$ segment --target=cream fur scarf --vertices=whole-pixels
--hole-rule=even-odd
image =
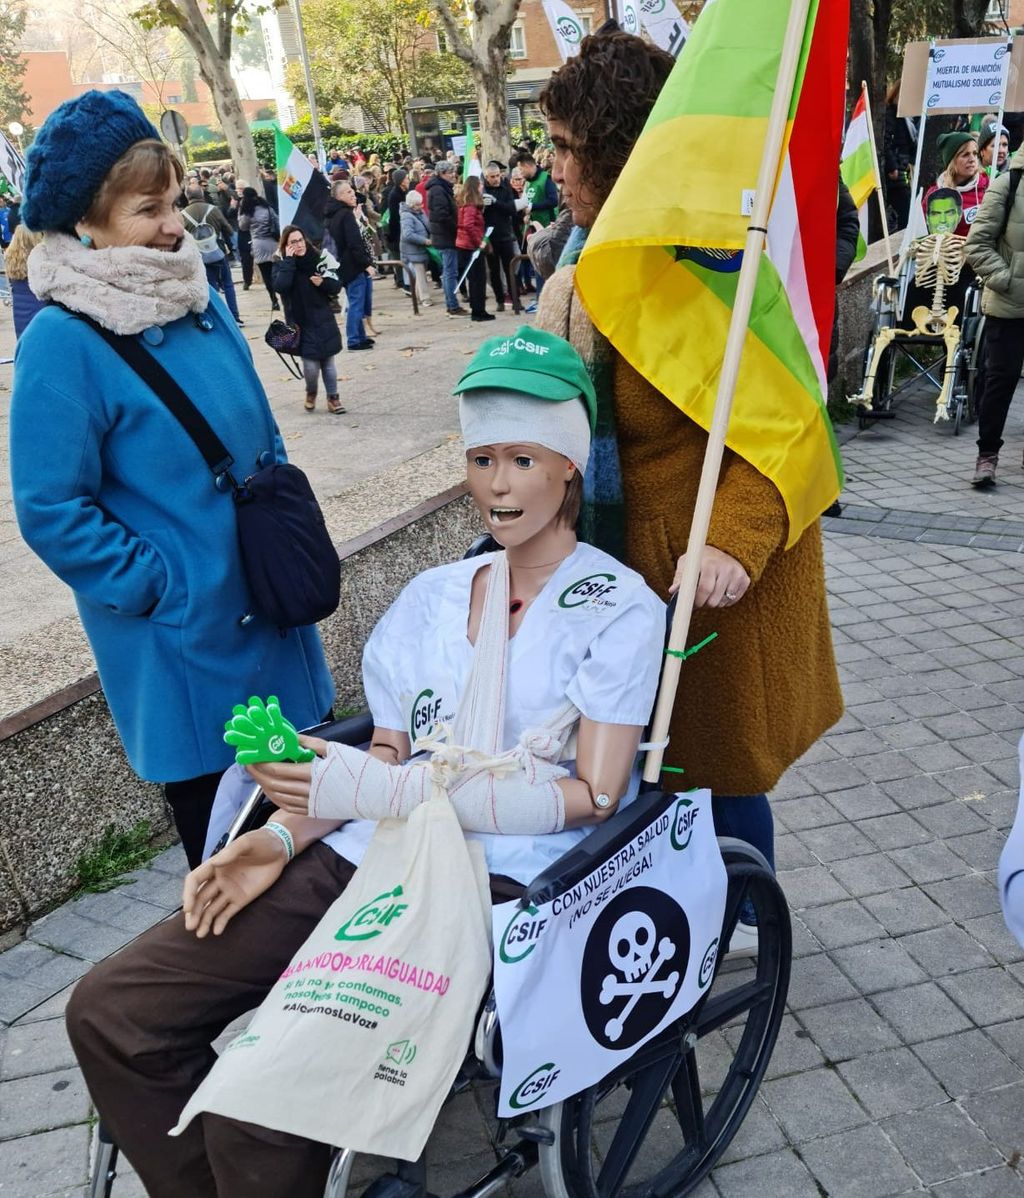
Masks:
[[[28,258],[28,283],[37,298],[47,299],[90,317],[116,334],[135,335],[152,326],[163,326],[191,312],[203,312],[209,304],[209,287],[201,256],[192,237],[185,237],[179,250],[170,253],[136,245],[92,250],[68,233],[48,233]]]

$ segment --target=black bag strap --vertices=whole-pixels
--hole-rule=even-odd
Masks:
[[[215,477],[225,475],[234,488],[236,484],[229,472],[234,459],[202,414],[176,381],[136,338],[113,333],[88,316],[77,312],[72,314],[92,327],[141,379],[174,416],[197,447],[208,467]]]
[[[1009,175],[1009,183],[1001,230],[996,240],[1000,240],[1006,233],[1017,190],[1018,190],[1024,170],[1020,168],[1011,168]]]

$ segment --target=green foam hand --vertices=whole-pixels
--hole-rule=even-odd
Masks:
[[[307,762],[314,759],[315,754],[299,745],[297,732],[293,725],[283,716],[277,696],[269,696],[265,703],[258,695],[248,699],[248,706],[239,704],[234,707],[232,718],[225,723],[224,741],[236,749],[235,760],[238,765],[245,765],[276,761]]]

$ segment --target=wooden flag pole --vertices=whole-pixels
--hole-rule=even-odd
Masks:
[[[890,240],[882,177],[880,173],[876,142],[871,115],[870,101],[866,82],[862,80],[862,89],[873,164],[879,208],[888,264],[889,277],[894,277],[895,269]]]
[[[642,780],[656,785],[660,778],[670,722],[698,584],[702,553],[706,543],[738,374],[776,184],[783,143],[811,0],[793,0],[786,28],[753,205],[726,343],[713,417],[710,428],[676,606],[651,729],[652,748],[647,753]]]

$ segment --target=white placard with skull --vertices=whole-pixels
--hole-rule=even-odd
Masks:
[[[498,1116],[512,1116],[551,1105],[596,1083],[669,1024],[693,1008],[713,977],[726,898],[726,873],[716,842],[708,790],[683,794],[640,833],[583,878],[542,905],[523,908],[516,901],[493,908],[494,984],[504,1055]]]

